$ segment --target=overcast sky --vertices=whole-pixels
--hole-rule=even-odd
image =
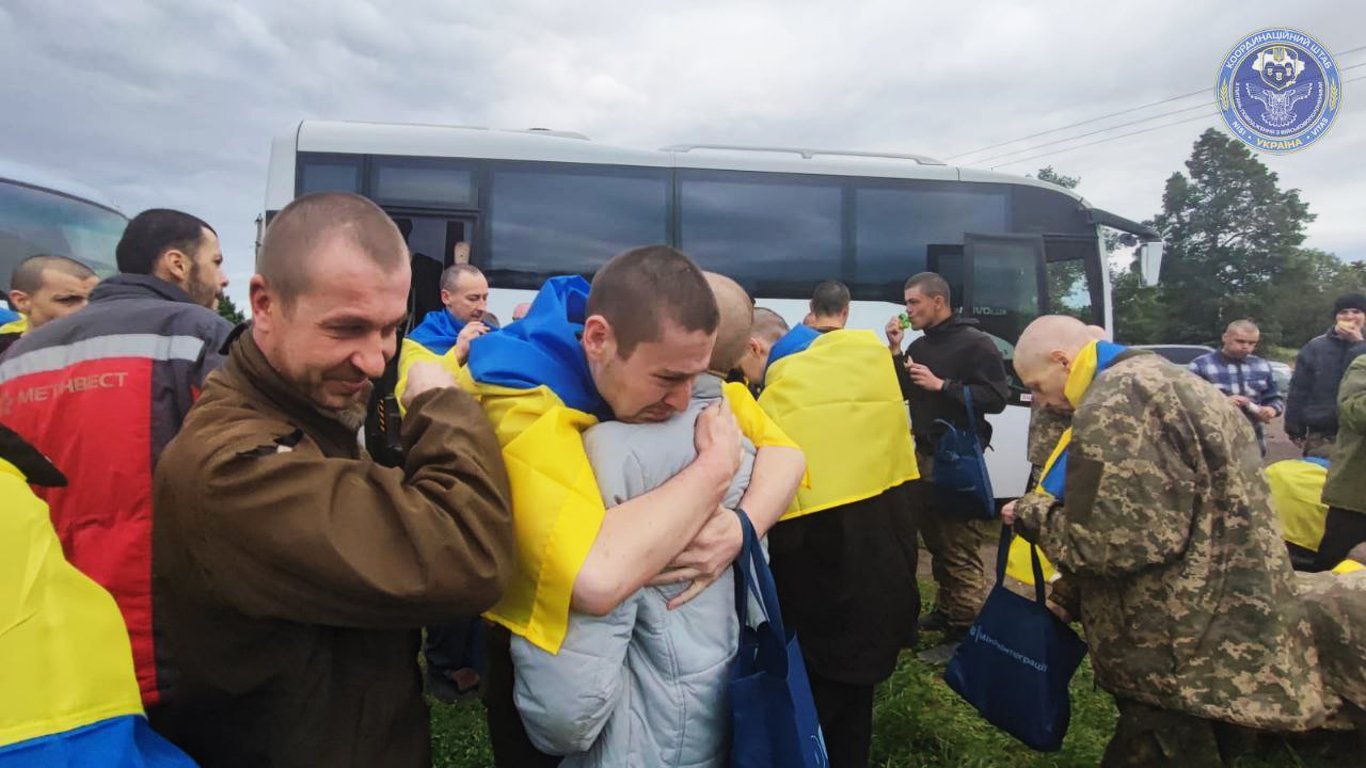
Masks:
[[[211,222],[222,236],[234,296],[241,305],[252,266],[253,222],[262,205],[270,139],[305,118],[576,129],[601,142],[652,148],[686,141],[918,152],[941,158],[1205,88],[1209,93],[961,159],[966,161],[1205,103],[1213,110],[1212,87],[1224,55],[1244,34],[1268,26],[1291,26],[1312,34],[1335,53],[1366,47],[1366,7],[1344,2],[1195,3],[1188,0],[1026,3],[806,2],[565,2],[554,0],[475,2],[260,1],[6,0],[0,12],[0,153],[104,190],[127,214],[158,205],[191,211]],[[1185,162],[1198,134],[1221,121],[1213,116],[1026,162],[1008,161],[1199,115],[1196,110],[978,165],[1023,175],[1046,165],[1083,179],[1080,191],[1094,204],[1138,221],[1158,212],[1164,180]],[[1299,188],[1317,216],[1307,242],[1350,260],[1366,258],[1366,86],[1348,83],[1338,123],[1325,138],[1299,154],[1264,158],[1286,186]],[[1363,50],[1340,56],[1341,67],[1366,62]],[[1344,79],[1366,75],[1365,66],[1344,73]]]

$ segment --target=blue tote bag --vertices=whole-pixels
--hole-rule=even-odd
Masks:
[[[945,672],[945,681],[987,720],[1034,749],[1047,752],[1060,750],[1070,719],[1069,683],[1088,648],[1075,632],[1051,613],[1045,605],[1044,582],[1037,548],[1031,545],[1036,598],[1023,597],[1009,590],[1003,583],[1011,537],[1010,529],[1003,527],[997,558],[997,582]]]
[[[936,445],[932,475],[932,484],[937,508],[951,516],[972,519],[989,519],[997,516],[994,493],[991,484],[982,447],[976,430],[977,424],[970,386],[963,385],[962,389],[968,417],[968,428],[962,429],[944,419],[936,420],[947,429]]]
[[[747,514],[737,510],[745,536],[742,550],[734,565],[736,607],[741,633],[739,652],[731,670],[730,689],[732,720],[731,766],[735,768],[827,768],[828,760],[800,648],[794,634],[783,626],[774,580]],[[751,592],[757,597],[767,620],[752,629],[748,621],[748,596]]]

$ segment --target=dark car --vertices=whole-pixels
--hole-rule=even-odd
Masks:
[[[1149,350],[1164,357],[1173,363],[1186,366],[1198,357],[1216,351],[1208,346],[1198,345],[1166,344],[1168,345],[1135,345],[1133,349],[1144,349]]]

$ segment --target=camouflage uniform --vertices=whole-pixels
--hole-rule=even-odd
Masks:
[[[1071,424],[1071,416],[1042,406],[1036,401],[1031,407],[1031,411],[1027,447],[1028,460],[1033,467],[1036,478],[1042,471],[1062,435]]]
[[[1296,588],[1307,611],[1313,630],[1325,685],[1349,704],[1349,714],[1359,722],[1366,721],[1366,673],[1366,570],[1341,575],[1329,572],[1298,575]]]
[[[1063,506],[1031,493],[1017,507],[1019,525],[1075,584],[1098,683],[1122,705],[1113,760],[1153,745],[1154,734],[1172,726],[1144,727],[1154,710],[1165,710],[1196,733],[1220,743],[1207,720],[1269,730],[1305,730],[1322,724],[1334,699],[1324,688],[1305,610],[1296,600],[1290,563],[1273,514],[1255,437],[1243,414],[1207,382],[1148,353],[1126,352],[1091,386],[1074,415]]]

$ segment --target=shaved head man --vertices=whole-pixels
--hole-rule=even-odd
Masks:
[[[1097,339],[1092,329],[1074,318],[1058,315],[1042,317],[1030,324],[1022,334],[1016,346],[1014,363],[1016,371],[1022,382],[1033,391],[1035,400],[1045,407],[1065,413],[1071,412],[1073,408],[1064,395],[1069,369],[1080,350]]]
[[[167,449],[156,483],[157,534],[154,567],[171,653],[182,668],[162,731],[204,766],[429,766],[431,743],[415,649],[419,627],[484,611],[499,598],[513,559],[509,485],[494,435],[477,402],[437,365],[419,362],[411,372],[401,436],[407,463],[401,467],[381,467],[359,445],[356,432],[371,384],[396,352],[398,326],[406,314],[410,275],[407,249],[397,227],[379,206],[355,194],[323,193],[299,197],[276,216],[265,235],[250,286],[253,326],[230,342],[226,368],[208,382],[179,439]]]
[[[1275,520],[1254,439],[1240,410],[1207,383],[1152,353],[1096,340],[1081,321],[1048,315],[1035,321],[1021,334],[1016,350],[1016,370],[1038,399],[1052,409],[1072,413],[1072,430],[1038,488],[1006,506],[1001,518],[1048,554],[1062,576],[1052,595],[1062,612],[1081,618],[1099,686],[1114,695],[1120,718],[1100,765],[1155,765],[1171,762],[1170,744],[1182,743],[1182,754],[1197,764],[1235,763],[1237,755],[1228,749],[1233,728],[1298,731],[1314,728],[1327,717],[1328,702],[1286,549]]]
[[[720,317],[717,336],[711,359],[710,371],[724,377],[734,369],[747,349],[755,314],[753,303],[747,292],[731,278],[707,271],[704,275],[713,292]]]
[[[1260,330],[1252,320],[1242,319],[1229,324],[1223,336],[1221,350],[1195,358],[1189,365],[1190,370],[1211,383],[1228,397],[1246,414],[1257,436],[1263,455],[1266,451],[1265,426],[1283,413],[1285,409],[1284,393],[1280,391],[1270,364],[1265,360],[1252,354],[1260,340]]]
[[[90,293],[98,282],[98,278],[92,270],[83,264],[67,257],[50,255],[36,255],[23,260],[12,272],[9,298],[11,305],[28,319],[28,327],[34,330],[50,321],[70,314],[84,307],[88,301]]]

